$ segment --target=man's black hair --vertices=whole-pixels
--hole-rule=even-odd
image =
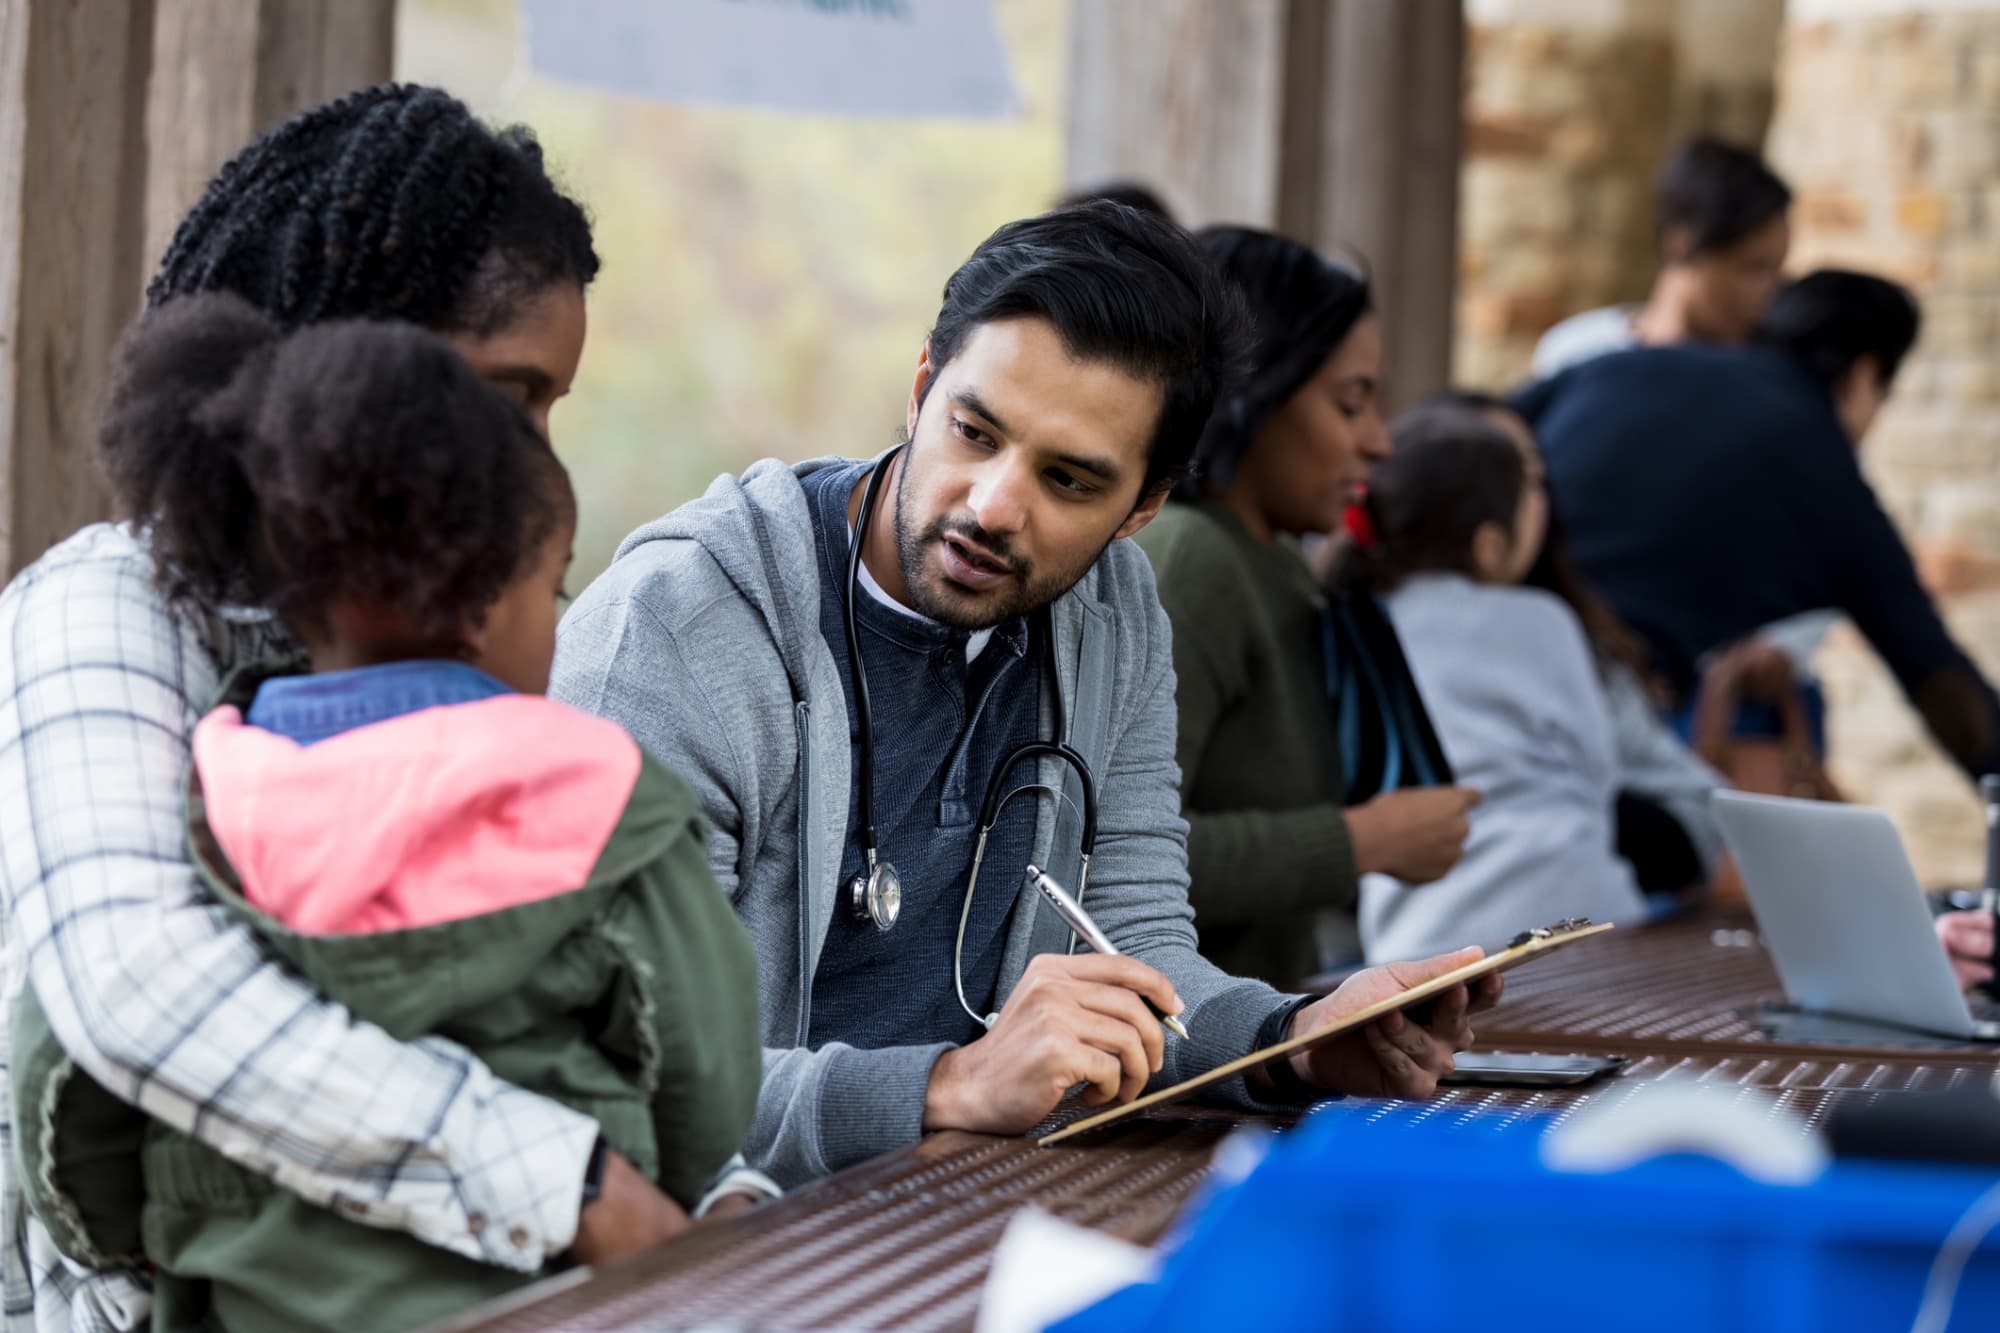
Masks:
[[[587,287],[599,268],[583,208],[552,184],[533,134],[522,128],[493,131],[450,95],[436,88],[389,84],[363,89],[293,117],[256,139],[222,167],[177,229],[147,293],[148,308],[197,292],[232,292],[288,328],[338,318],[399,318],[434,330],[490,333],[514,317],[521,302],[560,280]]]
[[[1921,318],[1917,302],[1907,289],[1886,279],[1852,271],[1823,268],[1784,286],[1767,309],[1755,340],[1785,351],[1822,385],[1832,389],[1864,355],[1873,358],[1884,387],[1893,381],[1920,332]]]
[[[1058,201],[1057,208],[1072,208],[1095,202],[1108,202],[1121,204],[1169,221],[1174,221],[1172,212],[1158,193],[1149,186],[1130,180],[1114,180],[1065,193]]]
[[[1245,327],[1238,302],[1184,231],[1169,221],[1121,204],[1097,201],[1009,223],[992,234],[950,278],[929,339],[932,379],[955,357],[974,329],[986,323],[1021,317],[1044,319],[1054,326],[1069,353],[1082,360],[1104,362],[1163,388],[1141,495],[1172,485],[1185,468],[1220,392],[1240,360]]]
[[[1681,143],[1666,160],[1656,180],[1658,234],[1662,240],[1672,230],[1684,230],[1688,243],[1686,258],[1731,247],[1785,214],[1793,198],[1790,189],[1757,154],[1714,137],[1698,136]]]

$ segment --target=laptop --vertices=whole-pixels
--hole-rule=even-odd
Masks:
[[[1739,870],[1762,935],[1791,1002],[1802,1009],[1966,1040],[2000,1040],[2000,1017],[1983,1006],[1977,1015],[1958,986],[1935,930],[1932,913],[1892,821],[1881,811],[1859,806],[1717,792],[1715,810]]]

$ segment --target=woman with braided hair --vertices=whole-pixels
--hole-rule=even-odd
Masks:
[[[593,1119],[506,1082],[460,1046],[437,1037],[402,1043],[329,1001],[201,893],[185,842],[182,801],[194,726],[231,670],[292,648],[275,618],[255,496],[221,459],[193,445],[176,451],[176,467],[141,471],[107,460],[124,523],[92,525],[51,550],[0,593],[0,1002],[10,1023],[22,985],[32,984],[58,1041],[81,1070],[115,1097],[306,1200],[476,1261],[531,1272],[561,1253],[598,1263],[653,1243],[687,1225],[683,1212],[617,1153],[602,1153]],[[437,334],[547,435],[550,409],[572,383],[585,337],[584,291],[599,268],[584,210],[552,183],[527,130],[492,130],[438,89],[389,85],[356,92],[269,130],[225,165],[178,229],[147,295],[149,309],[194,293],[232,292],[285,329],[341,318],[405,319]],[[23,1209],[9,1124],[0,1120],[0,1325],[11,1330],[126,1327],[145,1322],[150,1292],[142,1275],[67,1261]]]

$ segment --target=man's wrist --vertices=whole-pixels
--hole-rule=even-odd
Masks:
[[[1271,1085],[1271,1097],[1275,1101],[1305,1103],[1317,1100],[1325,1096],[1324,1092],[1303,1080],[1293,1067],[1291,1057],[1267,1062],[1262,1068]],[[1318,999],[1314,996],[1302,996],[1272,1011],[1260,1027],[1255,1042],[1255,1049],[1262,1050],[1291,1039],[1296,1017]]]
[[[964,1047],[944,1051],[933,1065],[927,1082],[921,1127],[924,1132],[962,1128],[964,1119],[959,1096],[958,1064]]]

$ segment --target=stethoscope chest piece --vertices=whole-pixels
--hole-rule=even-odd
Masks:
[[[880,931],[886,932],[895,925],[900,913],[902,893],[900,878],[893,865],[885,860],[874,863],[851,880],[849,886],[850,909],[858,920],[870,922]]]

